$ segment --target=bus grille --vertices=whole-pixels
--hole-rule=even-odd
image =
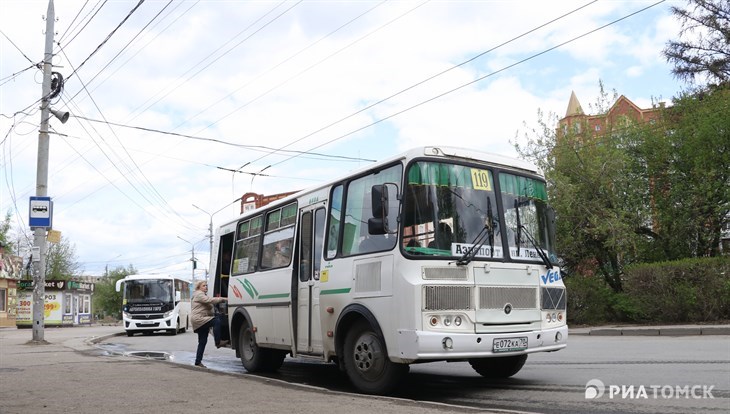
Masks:
[[[566,310],[566,296],[564,288],[542,287],[541,292],[541,308],[551,310],[555,309]]]
[[[472,289],[468,286],[424,286],[424,310],[430,311],[439,310],[464,310],[473,309],[472,300]]]
[[[138,320],[157,319],[161,319],[163,318],[163,314],[131,314],[130,317],[131,319]]]
[[[513,309],[532,309],[536,308],[537,294],[535,287],[481,287],[479,291],[479,309],[502,309],[507,303],[511,304]]]
[[[423,267],[422,270],[422,278],[426,280],[466,280],[468,276],[466,267],[457,268],[455,267]]]

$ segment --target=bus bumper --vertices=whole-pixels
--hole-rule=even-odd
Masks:
[[[398,330],[398,347],[400,354],[390,356],[395,362],[410,363],[420,360],[455,360],[475,358],[496,357],[525,354],[527,353],[556,351],[566,347],[568,336],[568,327],[566,325],[561,327],[535,331],[492,334],[484,334],[403,330]],[[504,344],[506,340],[510,340],[516,346],[515,350],[495,351],[496,342]],[[518,344],[524,344],[524,337],[527,343],[526,348]]]
[[[141,332],[142,331],[152,331],[163,330],[176,329],[176,324],[173,324],[172,317],[167,317],[169,318],[144,320],[136,319],[124,319],[124,325],[126,330],[129,331]]]

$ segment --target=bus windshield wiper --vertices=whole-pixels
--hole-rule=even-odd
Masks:
[[[489,241],[490,247],[490,257],[494,257],[494,227],[492,210],[491,205],[491,199],[488,198],[487,213],[487,219],[485,224],[472,242],[472,247],[464,253],[460,259],[455,263],[458,265],[466,265],[470,263],[487,240]]]
[[[548,269],[552,269],[552,265],[547,256],[545,252],[539,247],[534,239],[528,231],[527,228],[520,224],[520,227],[518,227],[518,233],[520,229],[524,231],[525,235],[537,252],[543,262]]]

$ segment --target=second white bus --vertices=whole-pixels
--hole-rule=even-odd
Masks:
[[[122,314],[124,327],[128,336],[132,336],[136,333],[150,334],[156,331],[165,331],[173,335],[187,330],[190,325],[191,293],[189,281],[168,275],[142,274],[144,275],[129,275],[116,282],[116,292],[122,291],[123,284]]]

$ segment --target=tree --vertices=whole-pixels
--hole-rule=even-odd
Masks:
[[[48,280],[68,280],[79,273],[80,266],[76,260],[75,253],[75,246],[71,244],[66,238],[62,237],[59,243],[49,243],[46,255],[46,271],[45,278]]]
[[[720,84],[730,81],[730,3],[726,0],[689,0],[688,8],[671,7],[674,16],[682,23],[678,41],[669,41],[663,51],[663,55],[669,63],[674,65],[672,72],[678,79],[688,82],[693,82],[700,78],[704,78],[710,83]]]
[[[647,231],[647,203],[644,199],[642,180],[637,179],[637,168],[627,150],[635,139],[631,128],[622,127],[590,139],[571,131],[567,135],[558,137],[555,127],[557,120],[553,114],[548,121],[538,112],[538,128],[527,134],[527,146],[515,146],[521,156],[536,163],[544,173],[547,180],[551,206],[555,207],[557,218],[557,233],[559,253],[567,268],[599,273],[615,292],[622,291],[622,278],[624,265],[638,261],[645,237],[642,233]],[[604,115],[610,108],[610,98],[600,83],[601,92],[594,108]]]
[[[627,119],[621,120],[600,135],[588,136],[571,131],[559,137],[554,126],[557,122],[556,116],[547,121],[538,113],[538,128],[528,133],[526,146],[515,146],[522,157],[537,163],[548,180],[550,201],[557,213],[558,252],[568,268],[584,273],[598,272],[615,292],[622,291],[623,268],[628,264],[718,255],[722,225],[730,213],[730,87],[718,87],[696,94],[686,94],[674,99],[674,105],[664,110],[660,118],[648,123],[637,123]]]
[[[656,150],[660,145],[655,144],[645,150],[648,158],[658,167],[654,174],[664,182],[659,184],[661,194],[657,194],[657,217],[663,241],[673,258],[716,256],[720,254],[719,249],[722,225],[730,213],[730,87],[718,87],[696,94],[684,94],[674,100],[674,105],[669,111],[668,128],[660,139],[664,141],[661,153]]]
[[[6,253],[11,254],[14,252],[13,243],[10,242],[9,237],[11,214],[10,212],[7,212],[5,218],[0,224],[0,242],[4,246]]]
[[[131,263],[127,268],[119,267],[113,270],[105,272],[104,276],[97,281],[95,286],[95,290],[93,298],[93,307],[97,313],[106,316],[112,316],[117,319],[121,319],[122,296],[122,292],[116,292],[116,282],[128,275],[137,273],[137,271]]]

